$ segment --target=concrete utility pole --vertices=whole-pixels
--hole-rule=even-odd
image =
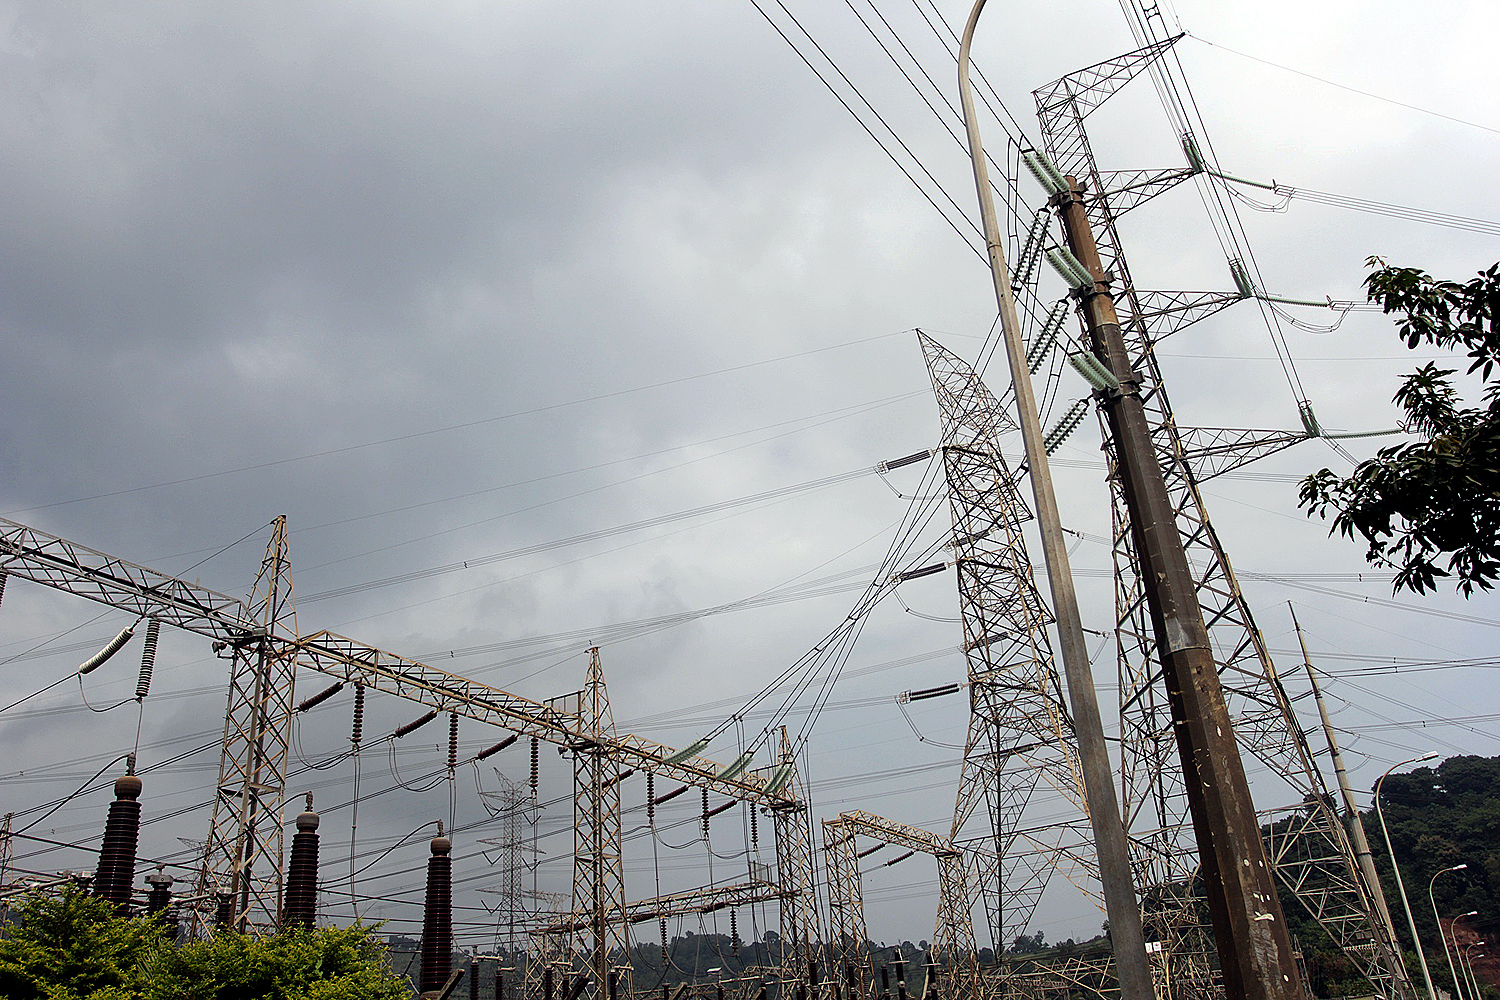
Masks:
[[[1116,468],[1127,503],[1147,602],[1161,656],[1224,985],[1229,1000],[1304,1000],[1305,994],[1265,850],[1190,569],[1125,344],[1077,179],[1066,177],[1067,188],[1051,199],[1062,221],[1069,248],[1094,281],[1079,292],[1093,352],[1120,384],[1118,389],[1101,390],[1102,402],[1116,447]]]
[[[1304,662],[1327,741],[1346,812],[1346,819],[1360,872],[1374,902],[1386,936],[1381,946],[1390,954],[1389,965],[1393,974],[1399,973],[1399,991],[1403,997],[1413,992],[1413,985],[1402,960],[1396,932],[1373,860],[1372,854],[1336,736],[1308,652],[1304,636],[1290,602],[1289,607],[1303,656]]]
[[[1140,906],[1136,897],[1126,839],[1069,562],[1019,324],[974,106],[969,76],[969,57],[973,34],[986,0],[976,0],[962,37],[958,59],[960,94],[1005,349],[1017,398],[1017,410],[1047,570],[1089,814],[1094,839],[1122,1000],[1152,1000],[1155,994],[1146,953]]]

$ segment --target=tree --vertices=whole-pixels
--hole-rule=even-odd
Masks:
[[[256,938],[228,932],[178,948],[165,939],[158,918],[126,918],[116,915],[113,905],[74,886],[53,894],[33,893],[15,907],[10,937],[0,942],[0,995],[10,1000],[232,1000],[411,1000],[410,985],[387,966],[383,949],[365,926],[292,931]]]
[[[102,996],[138,996],[145,979],[138,958],[155,948],[163,938],[158,921],[124,920],[115,915],[113,903],[92,895],[80,886],[70,885],[51,895],[33,894],[26,897],[13,909],[9,937],[0,941],[0,996],[16,1000]]]
[[[1298,504],[1311,516],[1332,517],[1332,528],[1351,538],[1357,533],[1366,541],[1368,562],[1397,569],[1394,590],[1435,591],[1437,578],[1454,576],[1457,588],[1467,596],[1476,588],[1491,589],[1500,573],[1500,379],[1493,378],[1500,359],[1500,263],[1464,283],[1438,280],[1420,269],[1390,266],[1378,258],[1370,258],[1371,273],[1365,283],[1369,300],[1380,304],[1387,314],[1399,314],[1398,330],[1410,349],[1423,344],[1465,351],[1472,362],[1465,374],[1479,376],[1482,406],[1466,406],[1450,377],[1457,372],[1429,362],[1405,377],[1393,400],[1406,414],[1406,429],[1424,440],[1383,449],[1343,479],[1326,468],[1302,480]],[[1446,555],[1446,568],[1437,564]]]

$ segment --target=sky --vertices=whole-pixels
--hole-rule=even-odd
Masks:
[[[240,597],[249,591],[275,516],[288,517],[299,630],[329,629],[537,699],[577,689],[592,645],[600,647],[618,728],[682,746],[726,719],[841,621],[887,549],[922,470],[874,474],[876,464],[935,445],[939,427],[915,329],[973,361],[996,320],[990,278],[973,242],[974,192],[939,15],[957,27],[967,12],[956,5],[454,3],[219,6],[0,3],[0,254],[0,515]],[[1500,15],[1489,3],[1365,3],[1223,5],[1184,0],[1161,6],[1219,163],[1235,176],[1481,220],[1500,220],[1492,175],[1500,139],[1487,51]],[[1495,596],[1391,596],[1390,575],[1296,509],[1296,481],[1344,458],[1312,441],[1207,483],[1204,498],[1304,720],[1314,724],[1287,606],[1294,602],[1359,788],[1417,754],[1500,754],[1492,654]],[[226,670],[197,636],[165,632],[149,699],[96,713],[132,695],[139,638],[105,668],[0,713],[0,780],[18,829],[136,744],[147,778],[141,856],[182,864],[206,833]],[[899,711],[894,695],[963,678],[952,577],[915,582],[873,610],[812,733],[803,765],[816,818],[858,807],[942,832],[950,813],[967,708],[958,696]],[[361,914],[415,935],[429,823],[455,816],[460,946],[494,943],[491,791],[528,776],[524,744],[438,783],[446,737],[437,722],[392,749],[291,776],[288,798],[315,791],[329,867],[360,874]],[[1495,235],[1296,199],[1271,213],[1235,201],[1268,291],[1291,298],[1358,300],[1370,255],[1461,279],[1497,259]],[[1261,317],[1244,303],[1165,341],[1158,350],[1181,425],[1295,429],[1298,404]],[[1117,6],[1065,1],[993,6],[980,25],[975,64],[1034,142],[1033,88],[1135,46]],[[1326,333],[1281,327],[1302,388],[1325,428],[1364,432],[1395,426],[1390,396],[1414,360],[1379,313],[1353,311]],[[131,619],[15,580],[0,605],[0,696],[8,704],[66,676]],[[706,882],[745,862],[746,818],[736,809],[698,843],[692,795],[661,811],[658,838],[644,832],[640,779],[625,787],[628,896]],[[1231,279],[1196,187],[1186,184],[1131,212],[1120,225],[1138,287],[1228,290]],[[1111,628],[1109,516],[1097,427],[1091,418],[1057,451],[1056,477],[1088,628]],[[1153,87],[1141,77],[1088,120],[1098,160],[1111,169],[1181,166],[1182,154]],[[97,781],[30,831],[76,847],[16,843],[18,869],[90,868],[110,793]],[[916,861],[866,879],[872,936],[930,937],[932,874]],[[571,779],[555,754],[542,754],[535,890],[567,890]],[[348,745],[347,691],[298,720],[294,766],[327,761]],[[1095,934],[1101,914],[1059,889],[1030,925],[1051,940]],[[372,696],[365,733],[384,735],[422,710]],[[751,712],[708,752],[726,761],[768,721]],[[1100,640],[1094,668],[1106,705],[1115,693],[1112,654]],[[326,919],[349,920],[347,879],[324,893]],[[1070,371],[1054,384],[1058,410],[1087,391]],[[504,734],[461,726],[465,758]],[[673,932],[727,930],[722,915],[674,924]],[[1331,326],[1329,309],[1295,309],[1305,324]],[[1394,439],[1346,441],[1357,459]],[[984,120],[992,151],[1006,148],[1000,122]],[[1257,781],[1259,807],[1290,804]],[[1042,297],[1064,291],[1043,267]],[[304,672],[298,696],[325,685]]]

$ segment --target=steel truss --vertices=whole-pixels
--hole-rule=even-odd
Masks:
[[[933,857],[937,865],[938,903],[932,949],[940,977],[926,988],[948,998],[978,996],[980,988],[978,955],[971,914],[978,901],[970,895],[965,860],[948,839],[912,826],[861,811],[852,811],[823,822],[825,859],[831,920],[832,974],[841,987],[846,1000],[856,1000],[871,994],[875,974],[868,946],[868,933],[863,911],[862,878],[858,868],[857,835]]]
[[[1035,92],[1046,151],[1062,174],[1076,177],[1092,194],[1086,206],[1105,271],[1110,274],[1122,329],[1195,582],[1239,742],[1293,790],[1317,819],[1287,827],[1271,855],[1297,862],[1277,868],[1277,874],[1319,920],[1381,994],[1394,997],[1396,988],[1382,925],[1374,919],[1370,891],[1360,879],[1348,839],[1331,808],[1327,790],[1205,508],[1199,488],[1202,479],[1239,465],[1227,445],[1237,444],[1260,456],[1295,442],[1276,432],[1251,432],[1238,442],[1207,432],[1189,436],[1177,427],[1153,346],[1161,338],[1245,296],[1219,293],[1148,293],[1135,290],[1116,228],[1110,181],[1098,169],[1082,120],[1177,41],[1173,37],[1067,76]],[[1167,699],[1139,575],[1123,493],[1112,459],[1109,477],[1112,499],[1123,761],[1122,804],[1134,846],[1148,936],[1162,941],[1161,995],[1208,996],[1218,993],[1206,916],[1194,884],[1198,862]]]
[[[953,548],[963,626],[970,706],[970,721],[950,839],[969,867],[968,878],[984,903],[989,934],[997,955],[1025,928],[1054,870],[1080,883],[1079,866],[1097,868],[1081,818],[1087,815],[1074,734],[1065,708],[1047,629],[1053,620],[1036,587],[1022,533],[1022,523],[1031,516],[1002,454],[1001,437],[1016,429],[1009,416],[970,367],[924,334],[919,336],[943,420],[942,451],[953,522]],[[1044,812],[1056,813],[1056,795],[1072,806],[1074,822],[1036,819]],[[987,976],[979,996],[1000,988]]]
[[[574,909],[587,915],[588,938],[584,963],[591,976],[590,995],[608,1000],[607,986],[613,974],[620,990],[628,995],[631,990],[631,966],[628,924],[625,920],[625,891],[621,842],[620,763],[608,748],[615,731],[597,647],[590,650],[590,665],[580,699],[580,739],[573,744],[575,804]]]
[[[228,643],[232,664],[218,779],[205,855],[196,890],[199,897],[229,895],[233,900],[231,927],[235,930],[275,929],[280,919],[284,871],[282,805],[293,708],[296,664],[290,645],[279,641],[297,636],[285,516],[272,523],[272,535],[252,592],[255,596],[246,616],[257,625]],[[202,934],[208,929],[201,912],[194,911],[195,932]]]
[[[597,653],[591,659],[589,685],[581,692],[540,703],[327,631],[300,636],[293,617],[285,519],[279,517],[250,604],[19,523],[0,518],[0,572],[204,635],[235,655],[235,670],[220,785],[201,884],[215,887],[226,879],[239,900],[236,921],[251,932],[273,925],[279,906],[281,814],[293,665],[538,739],[576,753],[580,813],[589,823],[584,898],[609,939],[612,913],[623,912],[623,890],[616,891],[619,843],[618,776],[625,769],[645,770],[770,811],[775,821],[783,941],[791,943],[781,975],[790,980],[803,980],[821,947],[807,809],[790,744],[783,731],[778,761],[763,767],[744,770],[613,730]],[[592,949],[593,960],[614,954],[616,946]]]

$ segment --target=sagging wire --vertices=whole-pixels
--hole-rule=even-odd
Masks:
[[[125,645],[134,634],[134,630],[144,618],[142,618],[119,633],[101,650],[82,664],[75,672],[66,675],[36,691],[1,708],[0,713],[7,711],[36,697],[70,680],[75,676],[79,677],[80,690],[82,694],[82,676],[96,669],[113,656]],[[105,612],[89,622],[67,631],[74,631],[106,616],[110,612]],[[65,632],[47,641],[50,642],[69,633]],[[93,709],[89,706],[92,711],[109,711]],[[45,643],[33,648],[41,648]]]
[[[411,838],[420,833],[428,827],[436,824],[441,830],[441,821],[426,821],[405,835],[379,854],[367,864],[356,871],[353,867],[353,854],[351,850],[351,870],[348,880],[351,894],[353,894],[353,882],[355,878],[367,871],[393,852],[398,848],[409,842]],[[320,888],[338,886],[346,880],[339,880],[320,883]]]
[[[1232,197],[1254,210],[1268,213],[1283,214],[1287,212],[1292,197],[1291,193],[1281,193],[1279,189],[1273,187],[1272,189],[1281,195],[1281,200],[1274,204],[1267,204],[1257,201],[1241,191],[1233,187],[1225,188]]]
[[[917,739],[922,743],[936,747],[964,752],[967,747],[946,743],[928,738],[923,735],[909,714],[904,701],[898,696],[895,701],[903,717]],[[955,684],[952,691],[946,691],[943,693],[952,693],[959,690],[961,686]],[[930,695],[934,698],[938,695]]]
[[[898,588],[892,593],[904,611],[916,617],[935,622],[948,624],[961,623],[962,618],[936,616],[916,611],[907,604],[901,596]]]
[[[11,835],[16,836],[32,829],[63,806],[87,790],[89,786],[115,764],[123,760],[129,761],[128,771],[134,773],[135,755],[131,753],[126,753],[113,758],[102,767],[75,791],[52,804],[51,808],[19,830],[12,831]]]
[[[421,785],[412,785],[403,780],[400,775],[395,756],[395,739],[400,737],[393,736],[387,739],[388,759],[391,775],[399,787],[411,792],[424,792],[435,787],[447,779],[444,771],[440,771],[425,784]],[[432,713],[434,718],[436,713]],[[420,781],[424,779],[416,779]]]
[[[1331,300],[1327,307],[1337,313],[1337,318],[1332,324],[1326,325],[1311,324],[1278,307],[1274,302],[1268,302],[1269,307],[1273,313],[1297,329],[1313,334],[1328,334],[1337,330],[1348,316],[1359,304],[1354,302],[1336,303]]]

